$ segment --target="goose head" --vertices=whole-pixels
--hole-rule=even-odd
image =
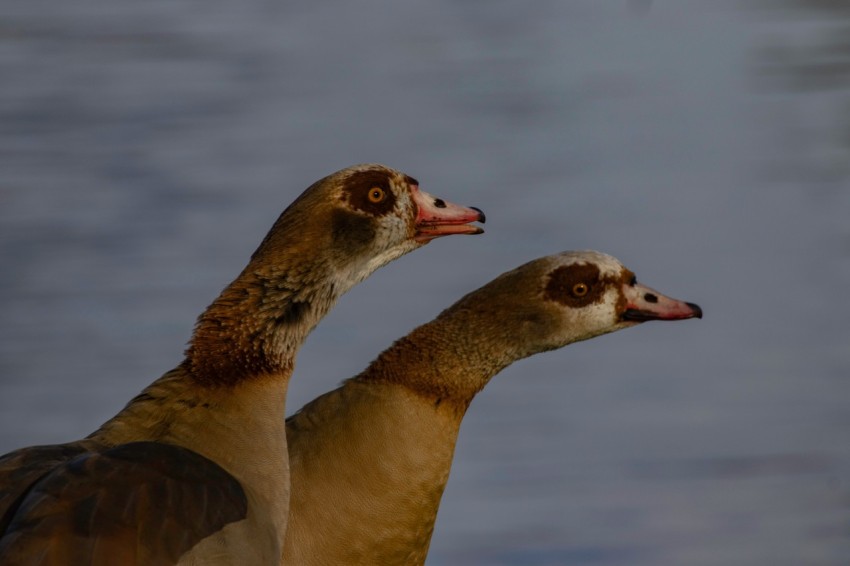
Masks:
[[[379,164],[361,164],[341,170],[315,182],[283,212],[251,259],[253,264],[284,265],[291,269],[295,261],[306,269],[332,277],[338,291],[344,291],[387,263],[440,237],[459,234],[481,234],[483,229],[470,223],[486,221],[481,209],[457,205],[422,191],[417,180],[406,174]]]
[[[482,332],[501,334],[493,340],[506,346],[504,364],[533,354],[654,320],[668,321],[702,317],[702,310],[695,304],[674,299],[637,282],[636,276],[614,257],[595,251],[570,251],[537,259],[504,274],[478,290],[466,296],[444,314],[465,312],[464,320],[483,320]]]
[[[484,231],[471,222],[485,222],[481,210],[456,205],[430,195],[419,189],[419,183],[410,176],[382,165],[364,164],[341,170],[313,183],[282,213],[252,256],[244,270],[199,317],[187,354],[187,363],[196,381],[233,383],[249,375],[277,374],[291,370],[296,352],[309,332],[332,307],[338,298],[381,266],[437,238],[455,234],[478,234]]]

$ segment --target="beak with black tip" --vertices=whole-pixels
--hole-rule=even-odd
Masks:
[[[622,320],[633,322],[643,322],[651,320],[679,320],[693,318],[702,318],[702,309],[696,304],[682,301],[666,296],[639,283],[623,285],[623,293],[626,299],[626,306],[621,316]]]
[[[473,222],[485,223],[486,218],[483,212],[478,208],[460,206],[435,197],[421,190],[415,186],[411,186],[413,200],[417,208],[415,241],[425,243],[439,237],[456,234],[481,234],[484,230],[480,227],[469,224]]]

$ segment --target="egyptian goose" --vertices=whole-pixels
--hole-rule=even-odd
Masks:
[[[341,295],[384,264],[442,235],[481,233],[471,222],[485,220],[480,210],[457,206],[420,191],[415,179],[383,166],[371,164],[347,168],[315,182],[282,213],[243,271],[199,317],[183,362],[147,387],[119,413],[83,440],[62,445],[23,448],[0,458],[0,561],[3,565],[106,564],[211,564],[266,565],[279,561],[286,525],[289,485],[284,418],[287,387],[299,346]]]
[[[461,299],[432,321],[417,328],[382,353],[367,369],[335,390],[315,399],[286,421],[292,488],[289,525],[282,564],[415,565],[425,561],[441,497],[448,478],[459,428],[471,401],[499,371],[519,359],[652,320],[675,320],[702,316],[699,306],[675,300],[637,283],[634,275],[615,258],[596,252],[567,252],[538,259],[505,274]]]

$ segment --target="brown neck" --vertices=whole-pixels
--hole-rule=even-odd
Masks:
[[[209,387],[232,386],[249,379],[272,375],[289,375],[293,368],[297,351],[308,334],[332,306],[340,294],[330,279],[327,266],[315,260],[312,265],[295,271],[282,268],[263,269],[250,264],[238,278],[226,288],[199,318],[183,364],[187,374],[198,384]]]
[[[108,443],[125,442],[129,440],[175,438],[178,444],[194,446],[190,437],[196,434],[193,430],[176,430],[187,423],[205,422],[200,428],[212,430],[228,429],[232,423],[224,422],[217,429],[212,421],[215,414],[230,414],[220,409],[261,391],[265,397],[278,399],[271,418],[281,420],[285,412],[285,396],[298,348],[312,329],[331,307],[339,294],[325,262],[315,260],[310,264],[301,263],[301,269],[285,270],[286,262],[251,261],[245,269],[200,316],[184,361],[176,368],[159,378],[134,399],[115,417],[103,425],[93,436]],[[261,420],[258,410],[242,407],[246,411]]]
[[[488,303],[480,300],[477,305],[454,307],[404,337],[379,356],[363,373],[345,383],[341,388],[321,396],[286,421],[293,489],[283,562],[303,564],[420,564],[424,563],[443,491],[448,479],[459,428],[469,403],[496,373],[515,360],[531,353],[517,347],[517,324],[521,324],[521,316],[507,316],[484,309]]]
[[[419,327],[386,350],[361,374],[354,379],[364,382],[385,382],[399,384],[433,400],[435,404],[446,402],[456,405],[463,412],[474,397],[497,373],[515,361],[532,354],[521,347],[514,332],[517,321],[503,319],[498,313],[485,309],[477,309],[474,305],[470,308],[451,308],[432,321]]]

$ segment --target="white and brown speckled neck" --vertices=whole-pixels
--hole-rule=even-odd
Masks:
[[[288,376],[293,369],[298,349],[312,329],[327,313],[345,289],[337,283],[334,274],[327,267],[327,263],[318,259],[305,272],[310,274],[310,281],[304,281],[303,270],[296,274],[282,266],[253,269],[251,264],[239,278],[224,290],[199,318],[183,366],[188,376],[199,385],[207,387],[231,387],[243,381],[270,376]]]

